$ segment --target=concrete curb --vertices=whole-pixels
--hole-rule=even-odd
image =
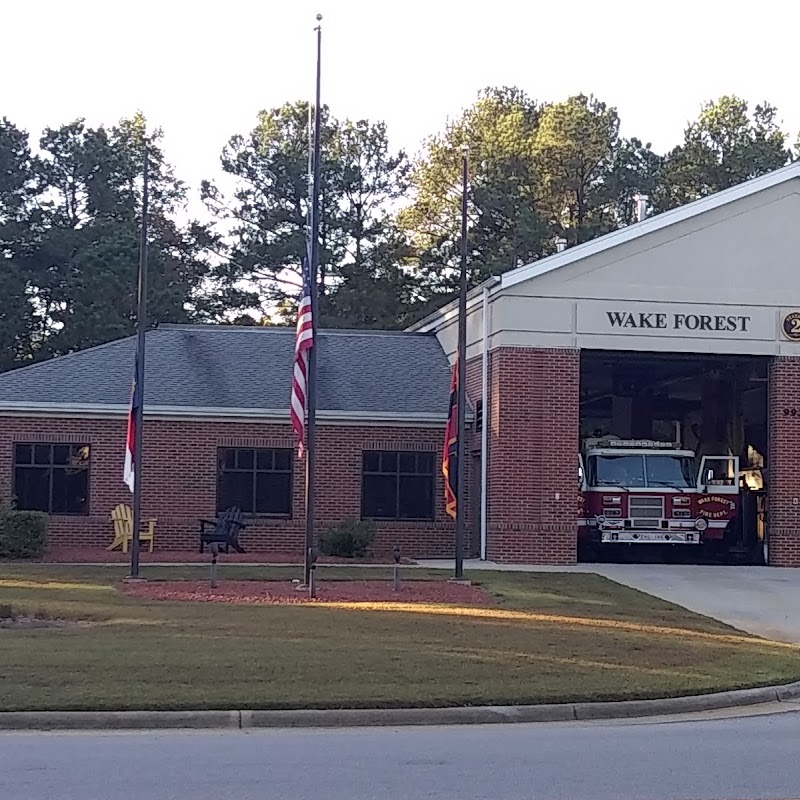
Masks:
[[[238,728],[240,727],[240,712],[236,711],[111,711],[107,712],[75,711],[0,712],[0,730],[122,730]]]
[[[785,685],[683,697],[646,700],[507,706],[488,706],[433,708],[209,711],[0,712],[0,731],[23,730],[133,730],[190,729],[229,729],[339,727],[481,724],[598,720],[621,719],[690,713],[771,703],[800,701],[800,681]]]

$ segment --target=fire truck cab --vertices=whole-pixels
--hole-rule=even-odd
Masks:
[[[739,510],[739,457],[726,455],[697,457],[694,451],[681,448],[678,443],[647,440],[623,440],[611,438],[594,438],[585,440],[579,464],[580,507],[578,526],[578,544],[592,551],[616,544],[704,545],[714,542],[721,545]]]

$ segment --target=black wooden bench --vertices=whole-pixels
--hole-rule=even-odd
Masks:
[[[215,544],[223,548],[225,553],[229,553],[231,546],[237,553],[246,553],[245,549],[239,544],[239,533],[247,526],[243,521],[243,512],[237,507],[232,507],[218,513],[216,520],[212,521],[203,519],[200,520],[200,553],[204,553],[204,546]]]

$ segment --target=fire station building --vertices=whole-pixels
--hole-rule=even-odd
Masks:
[[[800,567],[800,190],[800,165],[795,164],[507,273],[475,290],[468,301],[468,389],[477,412],[475,453],[487,452],[482,480],[470,485],[484,488],[479,529],[485,554],[490,560],[566,564],[576,559],[576,503],[578,455],[586,437],[610,435],[622,439],[675,441],[696,452],[738,455],[752,511],[732,544],[734,550],[751,550],[766,542],[769,564]],[[452,359],[457,341],[457,310],[453,305],[423,321],[415,330],[434,332]]]
[[[469,554],[497,561],[566,564],[576,562],[580,452],[589,437],[677,442],[685,451],[738,455],[752,513],[738,525],[731,549],[744,553],[761,547],[771,565],[800,567],[800,165],[793,165],[507,273],[472,290],[468,299],[467,335]],[[242,540],[249,551],[302,553],[304,464],[296,455],[287,412],[294,340],[291,329],[219,326],[161,326],[148,332],[142,486],[144,516],[157,518],[155,549],[173,551],[197,546],[198,520],[237,504],[252,518]],[[406,332],[322,331],[318,338],[319,381],[317,519],[322,527],[353,517],[375,520],[379,553],[399,543],[410,557],[452,557],[454,525],[445,512],[440,464],[458,319],[454,305],[442,308]],[[20,506],[48,511],[52,544],[101,548],[112,541],[110,510],[131,498],[122,481],[126,419],[136,342],[126,339],[0,375],[0,484],[10,485]]]

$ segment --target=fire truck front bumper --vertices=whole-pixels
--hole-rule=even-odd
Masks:
[[[621,529],[622,530],[600,530],[600,542],[605,543],[670,544],[701,544],[701,534],[696,531],[661,531]]]
[[[705,528],[698,529],[693,522],[674,522],[667,528],[640,529],[625,527],[622,522],[605,520],[597,524],[600,543],[654,544],[681,544],[696,545],[702,543],[702,532]]]

